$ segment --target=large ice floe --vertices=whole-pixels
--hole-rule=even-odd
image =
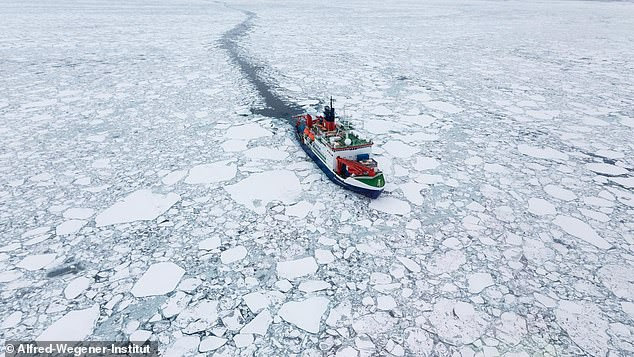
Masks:
[[[634,77],[634,3],[626,1],[305,1],[52,1],[4,2],[0,19],[0,285],[0,345],[9,340],[157,341],[160,356],[513,356],[634,356]],[[373,140],[373,154],[388,181],[380,198],[373,201],[333,184],[296,143],[292,115],[304,111],[317,115],[331,95],[339,116],[351,122],[357,135]]]

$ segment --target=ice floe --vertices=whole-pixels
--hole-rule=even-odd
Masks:
[[[393,197],[383,196],[371,201],[369,205],[369,208],[386,213],[398,215],[405,215],[411,211],[410,205],[406,202]]]
[[[207,164],[203,164],[192,167],[189,171],[188,175],[185,179],[184,182],[188,184],[209,184],[222,182],[234,178],[237,172],[237,167],[232,160],[226,160]]]
[[[100,313],[99,305],[95,304],[88,308],[79,310],[70,311],[62,317],[54,322],[41,333],[36,339],[36,341],[83,341],[87,336],[91,335],[95,326],[96,322],[99,317]]]
[[[130,222],[141,220],[153,220],[163,213],[180,200],[180,195],[173,193],[164,194],[153,193],[151,190],[144,189],[133,192],[96,216],[95,221],[97,227]]]
[[[159,262],[151,265],[148,269],[134,285],[131,290],[131,293],[136,297],[142,297],[167,294],[175,289],[185,272],[181,267],[171,262]]]
[[[44,268],[52,263],[56,259],[56,254],[36,254],[34,255],[28,255],[17,264],[16,263],[16,267],[31,271],[38,270]]]
[[[254,173],[236,184],[225,186],[226,190],[235,201],[258,213],[264,213],[268,203],[274,201],[279,201],[286,204],[290,204],[296,202],[299,197],[302,190],[298,179],[294,172],[286,170],[274,170],[260,173]]]
[[[311,297],[304,300],[287,302],[282,305],[278,313],[281,318],[303,330],[313,333],[318,333],[320,329],[320,325],[323,314],[325,313],[329,304],[329,300],[324,297]]]
[[[257,123],[250,123],[242,125],[233,126],[228,129],[225,133],[225,137],[236,140],[249,140],[258,138],[263,137],[271,136],[273,134],[271,132],[263,128]]]
[[[318,267],[316,260],[312,257],[305,257],[299,259],[287,261],[279,262],[278,261],[276,269],[278,277],[285,279],[293,280],[293,279],[307,275],[313,274],[317,271]]]
[[[226,250],[221,253],[220,257],[223,264],[230,264],[241,260],[245,258],[247,254],[247,249],[243,246],[236,246],[238,247],[233,247]]]
[[[607,249],[611,247],[611,244],[606,241],[605,239],[598,235],[594,229],[586,223],[574,217],[560,215],[555,218],[553,222],[569,234],[579,238],[601,249]]]

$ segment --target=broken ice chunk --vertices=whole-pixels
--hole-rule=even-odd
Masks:
[[[64,294],[67,299],[73,299],[80,295],[84,291],[88,288],[90,283],[90,279],[83,277],[77,277],[68,284],[64,290]]]
[[[96,322],[100,314],[100,309],[98,304],[86,309],[71,311],[45,329],[36,339],[36,341],[81,341],[92,333]]]
[[[20,262],[16,266],[16,267],[24,269],[31,271],[39,270],[47,266],[52,263],[55,259],[56,255],[54,254],[41,254],[37,255],[30,255],[26,257]]]
[[[294,172],[286,170],[276,170],[252,174],[241,181],[233,185],[225,186],[226,191],[230,194],[233,200],[260,214],[264,213],[267,204],[272,201],[280,201],[286,204],[294,203],[300,195],[302,191],[299,180]]]
[[[579,238],[601,249],[609,249],[612,245],[600,236],[586,223],[576,218],[562,215],[558,215],[553,222],[569,234]]]
[[[225,345],[228,340],[227,339],[214,336],[210,336],[205,338],[200,342],[199,347],[199,352],[206,352],[213,351]]]
[[[142,297],[166,294],[174,290],[182,277],[185,273],[184,269],[171,262],[159,262],[151,265],[139,280],[133,285],[131,292],[135,297]]]
[[[225,137],[230,139],[247,140],[255,139],[255,138],[272,136],[271,132],[263,128],[257,123],[249,123],[242,125],[234,126],[228,129],[225,133]]]
[[[313,257],[307,257],[289,261],[281,262],[277,263],[277,274],[279,278],[282,278],[292,280],[296,278],[315,273],[318,268],[316,261]]]
[[[493,280],[490,274],[486,273],[473,273],[468,276],[469,292],[474,293],[479,293],[487,287],[494,284]]]
[[[257,334],[262,336],[266,335],[267,330],[273,319],[269,311],[268,310],[264,310],[255,317],[255,318],[243,327],[240,331],[241,334]]]
[[[313,333],[318,333],[320,329],[320,324],[322,316],[325,312],[330,301],[324,297],[312,297],[304,300],[288,302],[283,304],[278,313],[281,318],[290,323],[306,331]]]
[[[245,258],[247,254],[247,249],[243,246],[238,246],[226,250],[222,252],[220,257],[223,264],[230,264],[237,261],[241,260]]]
[[[237,171],[237,167],[232,160],[226,160],[207,164],[203,164],[195,166],[190,169],[187,177],[184,182],[188,184],[211,184],[229,180],[235,177]]]
[[[371,201],[369,205],[369,208],[386,213],[398,215],[404,215],[410,212],[411,209],[409,204],[407,202],[391,197],[383,196],[379,198]]]
[[[112,206],[101,213],[95,218],[96,226],[98,227],[115,224],[131,222],[139,220],[153,220],[166,211],[173,205],[180,200],[180,195],[173,193],[169,193],[165,195],[160,194],[156,194],[149,190],[143,189],[131,193],[122,200],[117,202]]]

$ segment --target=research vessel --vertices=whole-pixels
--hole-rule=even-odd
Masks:
[[[352,125],[348,122],[336,117],[332,98],[330,98],[330,105],[326,105],[322,115],[313,116],[309,114],[295,116],[297,136],[301,146],[308,155],[333,182],[345,188],[371,198],[378,198],[384,189],[385,181],[383,173],[378,167],[377,163],[372,157],[372,150],[373,142],[359,137],[353,130]]]

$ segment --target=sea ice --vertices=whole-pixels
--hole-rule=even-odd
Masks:
[[[238,247],[233,247],[226,250],[221,253],[220,257],[223,264],[230,264],[238,261],[244,259],[247,255],[247,249],[243,246],[236,246]]]
[[[226,190],[235,201],[260,214],[264,213],[267,203],[274,201],[279,201],[286,204],[294,203],[299,197],[302,191],[300,183],[294,172],[286,170],[275,170],[252,174],[241,181],[233,185],[225,186]]]
[[[26,257],[16,265],[16,267],[31,271],[39,270],[47,266],[53,262],[56,258],[56,254],[37,254],[35,255],[30,255]]]
[[[82,341],[93,332],[96,322],[100,314],[100,310],[99,305],[95,304],[87,309],[71,311],[56,321],[43,331],[36,339],[36,341]]]
[[[382,145],[381,148],[388,152],[392,156],[398,158],[409,158],[420,150],[401,141],[393,140],[395,141],[390,141]]]
[[[71,219],[62,223],[56,227],[56,234],[60,236],[73,234],[79,232],[79,231],[87,222],[84,220]]]
[[[425,314],[431,326],[431,330],[436,333],[441,340],[454,345],[470,344],[477,340],[484,332],[488,324],[481,313],[477,312],[472,305],[466,302],[449,300],[442,297],[434,306],[432,311]],[[423,326],[427,324],[425,320],[417,317],[416,321]]]
[[[262,146],[257,146],[244,151],[244,155],[248,158],[252,159],[271,160],[285,160],[288,156],[288,152],[280,149],[274,148],[270,148]]]
[[[263,336],[267,333],[269,326],[273,320],[270,311],[266,309],[261,312],[248,323],[240,330],[240,333],[245,334],[255,334]]]
[[[554,205],[547,201],[543,199],[537,198],[530,198],[528,201],[528,211],[534,214],[539,215],[547,215],[556,214],[556,209]]]
[[[93,216],[94,212],[95,212],[93,209],[89,208],[71,208],[63,212],[63,214],[64,218],[71,219],[87,219]]]
[[[397,257],[397,258],[408,270],[412,272],[417,273],[421,271],[421,269],[418,263],[411,259],[406,257]]]
[[[90,279],[83,277],[77,277],[68,284],[64,290],[64,294],[67,299],[73,299],[80,295],[84,291],[89,287],[90,283]]]
[[[185,356],[192,355],[197,351],[200,341],[200,336],[193,336],[185,335],[176,339],[173,344],[166,349],[162,356],[167,357],[181,357]]]
[[[584,166],[589,170],[595,172],[599,174],[611,176],[617,176],[627,174],[628,170],[624,168],[617,166],[609,164],[603,163],[589,163]]]
[[[223,161],[220,161],[208,164],[203,164],[192,167],[189,171],[188,175],[185,179],[184,182],[188,184],[209,184],[222,182],[234,178],[237,172],[237,165],[231,160],[227,160]]]
[[[169,173],[162,178],[162,181],[164,185],[170,186],[175,184],[185,177],[187,175],[187,171],[185,170],[177,170]]]
[[[460,113],[463,109],[458,107],[455,105],[447,102],[439,101],[432,101],[424,103],[425,106],[431,109],[440,111],[452,114]]]
[[[569,155],[548,147],[541,148],[532,146],[525,144],[521,144],[517,147],[519,152],[525,155],[537,158],[543,159],[562,160],[567,160]]]
[[[579,302],[563,300],[559,302],[559,307],[555,311],[555,315],[557,322],[573,341],[587,353],[593,356],[605,356],[608,351],[608,345],[609,337],[606,332],[609,323],[603,319],[601,311],[597,306],[589,302]]]
[[[305,292],[312,292],[324,290],[328,289],[332,286],[327,282],[322,280],[308,280],[300,283],[298,287],[299,290]]]
[[[267,137],[272,135],[271,132],[263,128],[257,123],[250,123],[231,127],[225,132],[225,137],[230,139],[243,140],[249,140],[262,137]]]
[[[489,273],[473,273],[468,276],[469,292],[472,293],[479,293],[487,287],[494,284],[492,277]]]
[[[208,336],[210,337],[206,337],[200,342],[198,350],[203,353],[206,352],[213,351],[223,346],[227,343],[228,340],[224,338],[213,336]]]
[[[377,199],[372,200],[369,205],[369,208],[386,213],[398,215],[404,215],[409,213],[411,209],[410,205],[406,202],[393,197],[386,196],[382,196]]]
[[[379,310],[383,310],[387,311],[392,310],[397,306],[395,299],[392,296],[388,295],[382,295],[378,297],[377,298],[377,307]]]
[[[201,241],[199,242],[198,247],[201,250],[212,250],[218,248],[221,244],[221,239],[219,236],[215,236]]]
[[[173,193],[169,193],[165,195],[160,194],[156,194],[151,191],[146,189],[142,189],[134,192],[127,196],[99,214],[95,219],[97,227],[122,223],[132,222],[140,220],[153,220],[163,213],[180,200],[180,195]]]
[[[16,327],[21,321],[23,315],[22,311],[14,311],[9,315],[5,318],[0,327],[0,329],[8,329]]]
[[[576,218],[562,215],[558,215],[553,222],[569,234],[579,238],[601,249],[607,249],[611,247],[611,244],[609,243],[595,232],[588,224]]]
[[[312,297],[301,301],[297,301],[287,302],[282,305],[278,313],[281,318],[290,323],[291,323],[304,330],[313,333],[318,333],[320,329],[320,324],[322,316],[325,312],[330,301],[324,297]]]
[[[243,296],[243,299],[249,308],[253,313],[257,313],[262,310],[269,306],[270,302],[269,298],[264,294],[260,292],[253,292]]]
[[[151,265],[148,269],[134,285],[131,290],[131,293],[136,297],[143,297],[166,294],[174,290],[185,273],[184,269],[171,262],[159,262]]]
[[[577,196],[571,191],[564,188],[560,186],[552,185],[547,185],[545,186],[544,187],[544,191],[550,195],[558,199],[565,201],[571,201],[577,198]]]
[[[306,275],[314,274],[318,270],[318,266],[315,258],[311,257],[306,257],[298,259],[289,261],[279,262],[277,264],[277,274],[279,278],[284,279],[292,280]]]

